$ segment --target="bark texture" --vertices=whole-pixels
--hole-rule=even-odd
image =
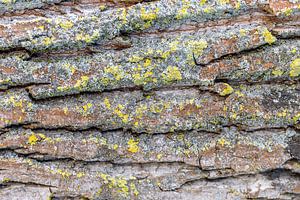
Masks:
[[[296,0],[78,0],[71,1],[57,0],[0,0],[0,199],[34,200],[49,199],[139,199],[144,200],[205,199],[209,200],[240,199],[279,199],[300,200],[300,2]]]

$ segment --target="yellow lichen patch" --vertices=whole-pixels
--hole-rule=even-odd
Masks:
[[[208,43],[204,40],[200,40],[198,41],[188,41],[187,43],[188,47],[192,50],[192,52],[198,56],[202,55],[204,48],[205,50],[208,46]]]
[[[137,195],[138,197],[139,193],[134,183],[132,181],[130,184],[130,189],[136,197]]]
[[[119,147],[119,145],[115,144],[113,146],[113,150],[117,150]]]
[[[121,70],[119,66],[109,66],[105,68],[104,71],[105,73],[112,74],[117,81],[122,80],[120,79],[124,78],[124,71]]]
[[[85,113],[89,111],[92,106],[92,104],[91,103],[87,103],[87,104],[82,106],[83,109]]]
[[[241,5],[240,1],[236,1],[238,2],[235,2],[235,9],[238,10],[240,9]]]
[[[40,133],[38,133],[38,136],[43,140],[45,140],[47,138],[44,134]]]
[[[70,21],[66,21],[59,23],[59,26],[64,29],[67,30],[73,27],[74,24]]]
[[[38,141],[39,140],[37,136],[36,138],[36,136],[33,132],[28,138],[28,144],[33,145],[35,145]]]
[[[177,49],[180,42],[178,41],[174,41],[170,43],[169,44],[170,50],[171,52],[175,52]]]
[[[135,111],[136,115],[137,118],[140,119],[141,119],[144,113],[148,108],[147,109],[147,105],[142,104],[138,106]]]
[[[235,94],[239,95],[237,96],[240,97],[244,97],[245,96],[241,91],[237,90],[236,92],[235,90]]]
[[[77,178],[81,178],[86,175],[85,174],[84,172],[83,172],[79,172],[76,174]]]
[[[120,7],[119,12],[120,10],[119,19],[122,20],[122,24],[126,24],[128,22],[127,17],[127,9],[125,8],[121,8]]]
[[[168,66],[166,70],[162,75],[163,80],[166,82],[171,82],[175,81],[182,80],[182,76],[180,70],[179,71],[178,67],[172,66]]]
[[[64,108],[63,109],[65,116],[68,112],[68,108],[66,107]]]
[[[94,31],[92,35],[84,34],[82,33],[78,34],[75,36],[76,40],[81,41],[83,41],[87,43],[90,43],[98,38],[99,38],[100,34],[98,33],[100,32]]]
[[[156,19],[157,18],[157,14],[159,10],[159,8],[157,8],[154,10],[146,11],[146,10],[143,6],[141,9],[141,19],[143,20],[147,20],[151,21]]]
[[[223,146],[228,145],[229,146],[231,144],[230,141],[229,141],[224,138],[219,138],[221,139],[218,139],[217,143],[223,147]]]
[[[138,148],[139,140],[134,141],[136,140],[132,139],[130,139],[127,144],[128,144],[128,151],[132,153],[135,153],[139,151],[139,146]]]
[[[106,5],[100,5],[99,7],[100,11],[103,11],[107,8]]]
[[[140,61],[144,59],[145,58],[135,55],[131,56],[128,60],[129,62],[134,63],[140,62]]]
[[[157,154],[157,156],[156,156],[159,161],[161,159],[163,155],[161,154]]]
[[[296,58],[298,59],[293,60],[291,64],[290,65],[291,70],[290,71],[290,75],[291,77],[295,77],[300,75],[300,58]]]
[[[56,172],[56,174],[58,174],[62,176],[64,178],[69,178],[71,175],[72,174],[67,171],[63,171],[65,170],[58,169]]]
[[[144,67],[149,67],[151,64],[151,59],[147,58],[144,63]]]
[[[245,29],[240,29],[239,31],[241,36],[246,36],[247,32]]]
[[[109,99],[107,98],[104,99],[104,104],[107,109],[111,109],[111,105]]]
[[[230,84],[224,83],[225,87],[225,89],[222,89],[224,90],[219,93],[221,96],[225,96],[230,94],[233,93],[234,89],[229,85]]]
[[[12,180],[9,178],[3,178],[1,182],[3,183],[7,183],[8,182]]]
[[[291,51],[291,53],[296,54],[297,53],[297,49],[295,48],[294,47]]]
[[[63,68],[67,69],[66,70],[71,72],[71,74],[75,74],[74,73],[76,70],[75,66],[73,66],[69,63],[67,63],[63,65]]]
[[[190,2],[186,0],[182,0],[182,4],[183,4],[181,8],[181,9],[178,10],[177,13],[176,17],[174,18],[179,19],[185,18],[188,14],[188,10],[190,6]]]
[[[276,37],[275,37],[270,33],[272,32],[270,32],[266,29],[264,29],[264,31],[262,33],[263,36],[266,43],[267,42],[268,44],[272,44],[276,41]]]
[[[297,123],[300,119],[300,113],[299,113],[297,114],[293,117],[294,124],[295,123]]]
[[[81,79],[77,81],[75,85],[74,86],[75,88],[79,88],[79,89],[87,86],[89,79],[89,77],[87,76],[81,76]]]
[[[213,12],[215,10],[210,6],[206,7],[203,11],[203,12],[208,14]]]
[[[116,177],[116,178],[109,176],[111,175],[100,173],[100,176],[103,180],[105,184],[108,184],[108,188],[111,189],[116,189],[118,193],[120,193],[124,196],[128,196],[129,192],[128,181],[121,177]],[[133,191],[134,193],[134,190]]]
[[[48,37],[44,38],[42,42],[43,42],[44,45],[48,46],[52,44],[54,40],[54,38],[53,37],[49,38],[51,37]]]
[[[273,70],[272,69],[272,74],[275,76],[281,76],[283,73],[283,71],[279,69],[275,70],[277,69]]]
[[[206,0],[200,0],[200,5],[203,6],[206,2]]]
[[[118,108],[115,108],[114,113],[115,114],[120,118],[121,118],[122,122],[124,123],[128,123],[128,121],[129,115],[124,113],[123,112],[124,106],[120,104],[116,107]]]
[[[290,16],[292,14],[293,10],[292,8],[287,8],[282,11],[286,16]]]
[[[286,117],[287,113],[287,110],[283,110],[282,112],[278,112],[277,115],[279,117]]]

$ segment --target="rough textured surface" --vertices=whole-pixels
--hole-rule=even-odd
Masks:
[[[300,3],[296,0],[159,0],[155,1],[133,0],[81,0],[77,1],[41,0],[28,1],[20,0],[0,0],[0,199],[56,200],[65,199],[157,199],[212,199],[281,199],[300,200]]]

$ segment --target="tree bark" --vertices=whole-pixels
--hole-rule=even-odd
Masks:
[[[187,199],[300,199],[300,43],[300,3],[296,0],[123,0],[80,0],[76,1],[42,0],[29,1],[19,0],[1,0],[0,5],[0,199],[38,199]]]

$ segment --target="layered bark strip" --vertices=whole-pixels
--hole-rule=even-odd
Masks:
[[[94,0],[65,1],[61,0],[0,0],[0,199],[33,200],[97,199],[102,200],[134,199],[141,200],[203,200],[277,199],[296,200],[300,198],[300,1],[296,0]]]

